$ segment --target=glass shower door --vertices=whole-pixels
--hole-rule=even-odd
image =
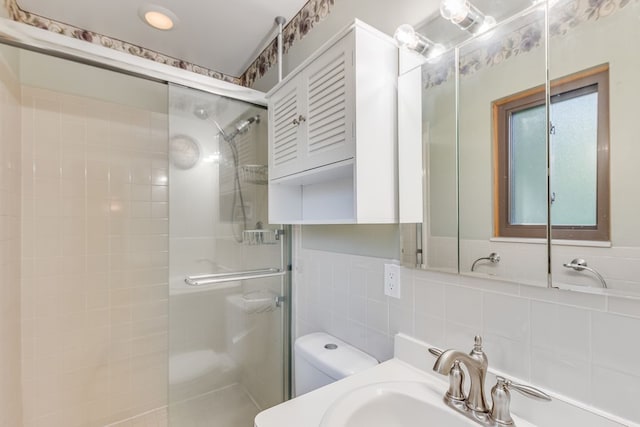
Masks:
[[[171,427],[200,426],[229,427],[251,426],[257,412],[284,401],[288,379],[288,360],[286,334],[288,304],[283,303],[286,290],[287,249],[280,225],[267,224],[267,117],[265,107],[172,85],[169,92],[170,181],[169,418]]]

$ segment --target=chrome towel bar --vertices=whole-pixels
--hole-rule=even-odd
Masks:
[[[201,286],[211,284],[242,280],[254,279],[279,276],[283,276],[285,272],[278,268],[263,268],[265,269],[248,270],[235,272],[215,273],[203,275],[189,276],[185,278],[185,283],[190,286]]]
[[[600,282],[603,288],[608,288],[607,284],[603,276],[593,268],[587,266],[586,260],[577,258],[568,263],[563,263],[563,267],[575,270],[576,271],[588,271],[595,275]]]

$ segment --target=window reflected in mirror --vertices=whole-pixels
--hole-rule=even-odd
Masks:
[[[609,138],[608,65],[602,65],[552,82],[549,115],[549,166],[551,171],[550,190],[551,222],[553,226],[554,239],[609,241]],[[497,201],[494,221],[496,237],[546,238],[547,209],[547,163],[546,159],[547,141],[547,113],[544,87],[539,87],[498,100],[493,103],[495,168],[494,173],[494,196]]]

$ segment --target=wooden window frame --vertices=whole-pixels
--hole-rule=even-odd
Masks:
[[[609,65],[605,64],[555,80],[551,82],[551,103],[561,95],[577,96],[578,90],[597,85],[598,100],[597,171],[596,226],[552,226],[552,239],[571,240],[609,241],[610,237],[609,119]],[[539,86],[492,102],[493,124],[493,152],[494,170],[493,174],[494,200],[494,237],[531,238],[546,238],[547,224],[537,225],[509,224],[510,212],[509,186],[510,182],[510,151],[510,132],[511,114],[540,105],[545,105],[545,86]]]

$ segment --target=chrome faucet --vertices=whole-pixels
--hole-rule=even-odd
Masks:
[[[474,347],[470,354],[451,349],[444,351],[434,348],[429,350],[437,359],[434,365],[433,370],[443,375],[448,375],[450,379],[450,387],[445,395],[444,400],[447,405],[482,425],[490,427],[501,426],[515,426],[509,410],[510,396],[509,390],[516,390],[526,396],[546,401],[552,400],[547,394],[533,387],[514,383],[502,377],[497,377],[497,383],[492,390],[492,406],[490,411],[484,391],[484,384],[488,366],[488,360],[482,348],[482,340],[481,336],[476,336]],[[464,375],[460,368],[460,363],[466,367],[470,378],[469,394],[465,397],[463,389]]]
[[[488,364],[488,360],[482,349],[482,338],[476,335],[474,347],[470,354],[465,353],[457,350],[446,350],[439,356],[434,365],[433,370],[443,375],[449,375],[456,361],[465,366],[469,374],[470,384],[469,394],[466,400],[466,407],[477,417],[481,418],[486,418],[489,412],[484,390],[484,385]]]

